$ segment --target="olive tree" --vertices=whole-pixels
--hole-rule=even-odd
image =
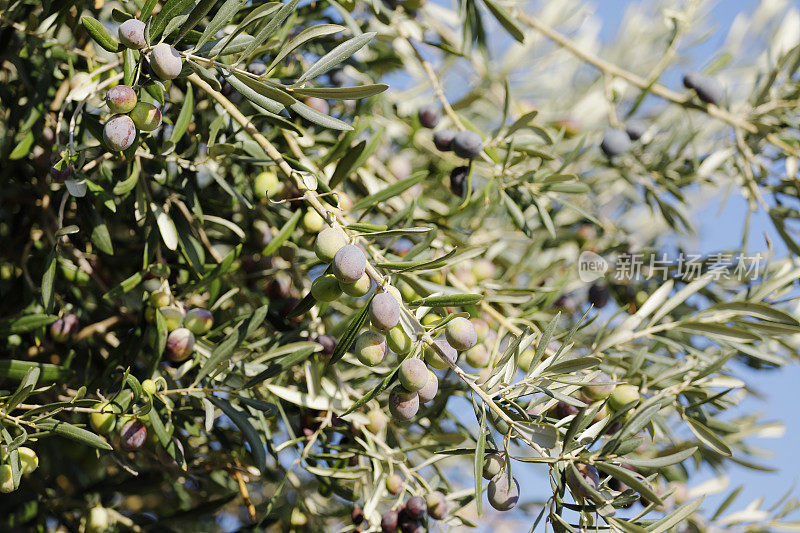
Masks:
[[[763,372],[797,361],[797,278],[798,112],[798,10],[766,0],[750,24],[736,23],[719,51],[695,57],[710,24],[706,1],[663,2],[632,10],[610,45],[596,38],[588,6],[575,0],[529,4],[499,0],[460,0],[453,7],[418,0],[290,2],[223,0],[0,1],[1,104],[0,275],[0,520],[3,530],[113,531],[320,530],[408,532],[514,521],[526,530],[655,532],[797,529],[796,498],[739,503],[738,488],[715,504],[692,481],[704,472],[765,467],[752,437],[780,435],[782,425],[739,407],[754,391],[741,376],[744,365]],[[787,253],[745,256],[750,217],[742,222],[742,247],[695,254],[679,239],[696,231],[691,216],[701,198],[722,192],[746,199],[751,213],[766,212]]]

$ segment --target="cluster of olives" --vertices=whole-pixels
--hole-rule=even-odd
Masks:
[[[373,284],[366,273],[367,261],[366,256],[360,247],[350,243],[346,233],[341,228],[327,227],[318,233],[314,246],[315,255],[324,263],[329,264],[331,273],[323,274],[314,280],[311,287],[311,293],[318,302],[329,302],[335,300],[343,293],[355,297],[365,296],[370,290]],[[399,321],[400,310],[398,302],[394,300],[395,308],[387,298],[392,297],[384,292],[375,296],[371,309],[375,309],[373,321],[377,320],[384,325],[391,324],[387,329],[393,328]],[[306,224],[314,224],[313,219]]]
[[[10,455],[5,446],[0,446],[0,493],[9,493],[13,491],[17,488],[14,484],[12,468],[10,462]],[[39,460],[35,451],[27,447],[18,447],[17,452],[19,457],[20,471],[21,475],[26,475],[32,472],[38,468]]]
[[[77,316],[70,313],[59,318],[50,325],[50,336],[52,340],[58,343],[67,343],[73,340],[79,329],[79,322]]]
[[[135,142],[137,131],[151,132],[160,126],[162,118],[160,109],[149,102],[139,102],[135,89],[126,85],[118,85],[110,88],[105,97],[106,104],[113,115],[106,123],[103,130],[103,136],[107,147],[113,151],[123,151],[127,149]]]
[[[614,411],[618,411],[631,404],[639,402],[640,394],[637,386],[630,384],[624,384],[616,385],[608,375],[602,372],[592,379],[592,384],[584,386],[577,395],[578,399],[588,404],[601,404],[593,420],[599,421],[605,418],[609,413],[607,407]],[[552,408],[551,416],[560,419],[576,414],[580,409],[576,406],[560,401]],[[617,430],[613,426],[610,431]]]
[[[411,497],[396,509],[387,510],[381,517],[381,533],[397,533],[398,530],[404,533],[421,533],[424,529],[424,523],[426,516],[436,520],[441,520],[447,516],[449,506],[445,495],[439,491],[433,491],[424,498],[420,496]]]
[[[485,456],[482,471],[483,478],[489,480],[489,484],[487,488],[487,497],[489,502],[492,507],[499,511],[508,511],[515,507],[519,499],[519,485],[516,479],[509,476],[505,468],[506,464],[505,460],[502,454],[498,453],[492,453]]]
[[[626,152],[630,149],[632,142],[641,139],[647,131],[647,126],[643,122],[637,121],[631,121],[626,125],[625,130],[613,128],[607,129],[601,142],[600,147],[602,151],[609,159],[620,155]]]
[[[160,289],[151,293],[149,299],[151,306],[146,315],[148,319],[153,318],[156,308],[164,318],[169,333],[166,342],[166,356],[172,363],[179,363],[188,359],[194,350],[196,336],[205,335],[212,327],[214,322],[212,313],[206,309],[200,308],[185,309],[183,305],[172,302],[172,296],[167,289]]]

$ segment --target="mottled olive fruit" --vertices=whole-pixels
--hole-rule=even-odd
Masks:
[[[320,113],[327,115],[330,111],[330,107],[329,102],[321,98],[315,97],[307,97],[304,101],[305,105]]]
[[[366,427],[371,433],[376,434],[380,432],[386,426],[387,418],[383,411],[376,409],[372,409],[367,414],[368,422],[366,425]]]
[[[96,407],[101,412],[92,412],[90,415],[90,425],[97,433],[104,434],[110,434],[114,429],[116,422],[116,417],[112,410],[112,408],[106,404],[98,403]]]
[[[385,481],[385,485],[388,492],[394,495],[399,495],[402,491],[404,486],[404,482],[402,477],[398,473],[393,473],[388,476]]]
[[[372,287],[372,282],[368,275],[365,273],[359,280],[354,283],[339,283],[341,290],[346,294],[353,297],[361,297],[369,293]]]
[[[206,334],[213,327],[213,316],[211,312],[202,308],[194,308],[187,312],[183,322],[184,326],[197,336]]]
[[[266,198],[275,196],[282,191],[283,187],[276,174],[271,171],[263,171],[257,175],[254,181],[254,191],[257,196],[261,198]]]
[[[333,261],[335,255],[341,248],[347,244],[348,239],[346,234],[341,228],[327,227],[318,233],[314,246],[314,251],[320,261],[324,263],[329,263]]]
[[[337,338],[327,334],[323,334],[316,337],[315,341],[323,347],[322,353],[327,356],[331,356],[335,351],[337,344]]]
[[[629,138],[633,141],[639,140],[647,131],[647,125],[640,121],[631,121],[626,124],[625,130]]]
[[[371,321],[374,327],[382,331],[387,331],[398,325],[400,318],[400,304],[392,294],[384,292],[375,295],[371,301],[369,311]]]
[[[452,144],[455,133],[454,131],[448,129],[439,130],[433,133],[433,140],[435,147],[439,150],[444,152],[452,150]]]
[[[385,337],[381,333],[374,331],[368,330],[361,333],[357,338],[354,344],[354,353],[360,362],[367,366],[372,366],[376,365],[382,361],[386,353],[387,346]]]
[[[428,381],[429,375],[428,368],[422,360],[415,358],[411,358],[403,361],[400,366],[399,373],[399,381],[406,390],[411,391],[418,391],[424,387]]]
[[[170,45],[165,43],[159,43],[154,46],[150,53],[149,60],[150,68],[157,76],[163,80],[170,80],[176,78],[180,73],[182,69],[182,58],[176,49]]]
[[[155,381],[151,379],[145,379],[141,384],[143,389],[147,394],[152,395],[156,394],[158,390],[157,385]]]
[[[640,400],[639,390],[637,386],[628,384],[624,384],[616,386],[608,398],[608,405],[614,410],[619,410],[630,403],[637,402]]]
[[[505,467],[505,460],[502,454],[498,453],[494,453],[485,455],[482,470],[482,477],[485,479],[490,480],[496,477]]]
[[[419,408],[419,397],[417,393],[409,391],[398,385],[391,392],[389,398],[389,408],[392,415],[399,421],[409,421],[415,416]]]
[[[442,369],[449,368],[448,364],[436,350],[432,346],[427,346],[424,354],[426,363],[430,366],[437,369]],[[433,341],[433,345],[437,346],[451,362],[455,363],[457,359],[457,351],[448,343],[446,339],[441,338]]]
[[[464,317],[457,317],[446,324],[445,335],[448,342],[453,348],[460,351],[467,350],[476,345],[477,341],[477,332],[474,326],[470,320]]]
[[[147,430],[144,423],[141,420],[135,419],[126,422],[122,427],[120,431],[120,441],[123,448],[128,451],[134,451],[140,449],[146,440],[147,434]]]
[[[597,490],[599,483],[599,475],[597,469],[592,465],[581,463],[576,463],[574,465],[583,482],[593,490]],[[590,498],[590,492],[581,482],[576,476],[572,468],[567,467],[566,474],[567,483],[574,495],[583,498]]]
[[[607,374],[601,372],[591,380],[592,385],[583,386],[583,392],[592,399],[597,400],[603,399],[609,396],[615,388],[613,381]]]
[[[554,409],[554,413],[556,418],[561,419],[577,414],[580,410],[580,408],[571,404],[559,400]]]
[[[423,533],[424,529],[421,522],[401,513],[400,518],[400,522],[399,524],[401,533]]]
[[[101,533],[107,530],[112,523],[108,512],[106,509],[100,506],[97,506],[90,509],[85,528],[87,533]]]
[[[121,23],[118,29],[118,36],[120,41],[125,47],[133,49],[141,49],[146,45],[145,32],[145,22],[132,18]]]
[[[166,306],[171,303],[171,295],[169,291],[165,289],[163,290],[160,289],[151,293],[149,297],[149,302],[152,307],[158,308]]]
[[[529,372],[532,364],[535,353],[533,349],[529,348],[520,353],[518,359],[518,365],[521,370],[526,373]]]
[[[433,400],[438,392],[438,387],[439,383],[438,378],[432,370],[428,369],[428,379],[424,387],[417,391],[421,403],[426,403]]]
[[[67,314],[53,322],[50,327],[50,337],[56,342],[65,343],[71,340],[78,331],[79,327],[77,316],[73,314]]]
[[[458,131],[453,138],[452,147],[455,154],[459,157],[467,159],[473,159],[479,156],[483,149],[483,138],[477,133],[470,130]]]
[[[130,117],[126,115],[116,115],[109,119],[106,123],[103,130],[103,136],[106,146],[113,151],[124,151],[132,145],[135,139],[137,134],[135,125]]]
[[[450,174],[450,189],[453,194],[459,197],[463,197],[465,192],[465,187],[469,172],[469,167],[465,166],[460,166],[453,169]]]
[[[265,62],[260,60],[255,60],[247,65],[247,71],[253,75],[260,76],[264,75],[267,71],[267,66]]]
[[[436,127],[441,119],[442,114],[439,105],[435,104],[428,104],[421,107],[418,111],[418,118],[421,125],[426,128],[431,129]]]
[[[173,331],[181,326],[184,319],[185,313],[182,307],[178,306],[165,306],[158,309],[165,320],[168,331]]]
[[[412,496],[406,503],[405,509],[405,513],[410,517],[417,520],[421,520],[425,515],[427,508],[426,503],[424,498],[420,496]]]
[[[381,529],[382,533],[396,533],[399,526],[399,513],[393,510],[389,510],[384,512],[381,518]]]
[[[717,105],[722,101],[724,94],[724,90],[721,84],[716,79],[706,76],[700,76],[694,83],[694,89],[699,98],[705,103]]]
[[[310,233],[319,233],[325,226],[325,221],[323,217],[313,209],[308,209],[304,215],[302,221],[303,228]]]
[[[117,85],[108,90],[105,97],[106,103],[111,113],[118,114],[126,114],[133,110],[137,103],[137,95],[132,87],[125,85]]]
[[[162,121],[162,113],[158,107],[148,102],[138,102],[130,113],[130,116],[137,128],[142,131],[151,132],[160,126]]]
[[[496,476],[489,482],[487,492],[488,500],[491,506],[499,511],[507,511],[515,507],[519,499],[519,484],[515,478],[511,479],[512,483],[509,483],[509,477],[504,471]]]
[[[406,355],[412,350],[412,340],[405,332],[399,324],[387,332],[386,337],[388,347],[394,352],[399,355]]]
[[[27,447],[20,447],[17,449],[20,463],[21,473],[24,475],[31,473],[39,467],[39,459],[35,451]]]
[[[337,279],[333,274],[325,274],[315,279],[311,286],[311,293],[317,301],[324,302],[330,302],[335,300],[340,297],[342,292]]]
[[[483,368],[489,365],[491,355],[491,351],[483,344],[479,344],[465,352],[465,360],[467,364],[474,368]]]
[[[339,248],[335,254],[332,262],[333,268],[333,272],[337,279],[343,283],[355,283],[364,275],[366,268],[366,258],[363,251],[357,245],[347,244]]]
[[[439,491],[433,491],[427,495],[426,500],[427,511],[429,516],[435,520],[441,520],[447,516],[448,508],[447,500],[444,494]]]
[[[186,328],[179,328],[169,333],[166,343],[166,353],[169,360],[173,362],[181,362],[187,359],[193,352],[195,341],[194,334]]]
[[[600,145],[602,152],[609,158],[618,156],[626,152],[630,149],[631,142],[626,132],[619,129],[613,129],[609,128],[605,133]]]
[[[10,465],[6,464],[0,464],[0,493],[9,493],[14,491],[13,473]]]
[[[608,303],[610,296],[608,289],[605,284],[596,283],[591,286],[588,291],[588,300],[595,308],[601,309],[605,307]]]

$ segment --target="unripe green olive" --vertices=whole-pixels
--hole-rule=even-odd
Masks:
[[[428,326],[436,323],[440,321],[442,317],[435,313],[428,313],[423,317],[421,322],[423,326]]]
[[[354,353],[360,362],[367,366],[372,366],[376,365],[382,361],[386,353],[386,340],[383,335],[375,331],[368,330],[361,333],[357,338],[354,345]]]
[[[488,500],[491,506],[499,511],[507,511],[515,507],[519,498],[519,485],[516,479],[512,477],[512,483],[509,483],[507,472],[502,472],[494,478],[489,483],[487,491]]]
[[[184,319],[185,313],[181,306],[165,306],[158,309],[165,320],[168,331],[173,331],[181,327]]]
[[[261,198],[272,198],[280,195],[284,188],[282,182],[280,182],[276,174],[272,171],[263,171],[258,174],[254,182],[254,190],[256,195]]]
[[[434,347],[426,347],[424,352],[425,362],[430,366],[437,369],[442,369],[449,368],[448,363],[432,348]],[[448,343],[446,339],[441,338],[433,341],[433,344],[439,348],[451,362],[455,363],[457,359],[457,351]]]
[[[31,473],[39,467],[39,459],[35,451],[27,447],[20,447],[17,449],[20,462],[21,472],[24,475]]]
[[[333,274],[326,274],[321,276],[320,276],[313,281],[311,287],[311,293],[318,302],[330,302],[335,300],[341,296],[342,292],[337,279]]]
[[[92,412],[90,416],[90,425],[95,431],[101,434],[110,434],[113,430],[116,423],[116,416],[113,412],[111,407],[106,404],[98,403],[96,407],[102,411],[100,412]]]
[[[388,292],[375,294],[370,304],[370,315],[371,321],[374,327],[382,331],[387,331],[398,325],[400,318],[400,305],[396,298]]]
[[[133,110],[137,104],[137,95],[132,87],[125,85],[117,85],[108,90],[105,97],[106,103],[112,114],[126,114]]]
[[[376,409],[372,409],[367,414],[368,422],[366,427],[372,434],[377,434],[386,426],[387,418],[383,411]]]
[[[161,289],[152,292],[149,297],[149,302],[152,307],[157,308],[168,306],[171,302],[171,295],[168,289]]]
[[[448,342],[455,349],[461,351],[471,349],[477,342],[477,332],[470,320],[464,317],[457,317],[446,324],[445,331],[445,335]]]
[[[318,213],[312,209],[308,209],[304,215],[302,221],[303,226],[307,232],[313,233],[317,233],[321,231],[325,226],[325,219]]]
[[[411,391],[418,391],[426,385],[429,375],[428,369],[422,360],[415,358],[411,358],[403,361],[400,366],[399,373],[399,381],[406,390]]]
[[[180,73],[182,69],[182,58],[176,49],[170,45],[162,42],[153,46],[149,59],[151,69],[157,76],[163,80],[170,80],[176,78]]]
[[[135,140],[137,132],[135,125],[130,117],[126,115],[116,115],[109,119],[106,123],[103,130],[103,136],[106,146],[112,151],[123,151],[130,147]]]
[[[433,400],[438,392],[438,385],[439,383],[438,378],[432,370],[427,369],[428,375],[427,381],[424,387],[417,391],[420,402],[425,403]]]
[[[483,344],[478,344],[465,352],[465,361],[474,368],[484,368],[489,364],[491,356],[490,350]]]
[[[628,384],[623,384],[615,387],[615,388],[608,398],[608,405],[614,410],[619,410],[623,407],[633,402],[638,402],[640,398],[639,390],[637,386]]]
[[[361,297],[369,293],[372,287],[372,282],[369,276],[365,273],[359,280],[354,283],[339,283],[341,290],[346,294],[353,297]]]
[[[411,392],[398,385],[391,392],[389,398],[389,408],[392,415],[399,421],[409,421],[415,416],[419,408],[419,398],[417,392]]]
[[[213,316],[211,312],[202,308],[194,308],[187,312],[183,322],[185,327],[191,331],[196,336],[201,336],[206,334],[213,326]]]
[[[389,475],[386,479],[385,484],[388,492],[394,495],[400,494],[402,492],[404,484],[403,479],[399,474],[395,473]]]
[[[518,365],[521,370],[526,373],[529,372],[532,364],[535,352],[532,348],[528,348],[521,353],[518,358]]]
[[[332,262],[335,255],[341,247],[347,244],[348,239],[346,234],[341,228],[327,227],[318,233],[314,246],[314,252],[322,263],[328,263]]]
[[[388,347],[394,352],[399,355],[406,355],[411,351],[412,345],[412,340],[405,332],[402,327],[403,326],[398,325],[388,331],[386,337]]]
[[[162,113],[158,107],[148,102],[138,102],[130,113],[130,116],[138,130],[149,132],[155,130],[161,125],[162,119]]]
[[[396,286],[400,292],[402,299],[406,302],[410,302],[420,298],[419,296],[413,288],[413,287],[406,282],[401,280],[396,285]]]
[[[151,379],[145,379],[141,384],[144,391],[149,395],[153,395],[157,393],[157,385],[155,381]]]
[[[491,480],[503,470],[505,466],[505,460],[502,454],[498,453],[494,453],[485,455],[482,470],[482,476],[484,479]]]
[[[13,474],[11,466],[7,464],[0,464],[0,493],[9,493],[15,490],[13,479]]]

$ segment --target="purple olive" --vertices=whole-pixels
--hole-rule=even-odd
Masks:
[[[388,293],[379,293],[374,296],[371,302],[369,311],[372,324],[377,329],[383,331],[387,331],[398,325],[400,318],[400,304],[394,296]]]
[[[112,113],[117,114],[126,114],[133,110],[137,103],[137,95],[132,87],[125,85],[117,85],[108,90],[105,97],[106,103]]]
[[[71,340],[78,331],[79,327],[79,323],[76,315],[72,314],[68,314],[54,321],[50,327],[50,337],[56,342],[61,343],[65,343]]]
[[[178,328],[170,333],[167,339],[166,346],[166,351],[168,359],[173,362],[181,362],[187,359],[193,352],[195,341],[194,335],[188,328]]]
[[[121,23],[118,29],[118,36],[120,41],[125,47],[133,49],[141,49],[146,45],[145,32],[145,22],[132,18]]]
[[[389,398],[389,408],[392,415],[399,421],[409,421],[417,414],[419,407],[419,397],[417,392],[412,392],[408,391],[401,386],[396,386],[391,392]]]
[[[137,132],[134,122],[128,115],[116,115],[109,119],[106,123],[103,130],[103,136],[106,146],[113,151],[124,151],[132,145],[136,138]]]
[[[158,43],[152,49],[149,58],[150,67],[155,74],[163,80],[170,80],[176,78],[180,73],[182,69],[182,58],[176,49],[167,43]]]
[[[513,484],[509,483],[507,472],[502,472],[490,481],[487,491],[488,500],[492,507],[499,511],[507,511],[515,507],[519,499],[519,485],[516,479],[512,478]]]
[[[135,419],[127,422],[123,425],[120,431],[120,436],[122,447],[128,451],[134,451],[139,449],[145,442],[147,435],[147,430],[144,424],[141,420]]]

